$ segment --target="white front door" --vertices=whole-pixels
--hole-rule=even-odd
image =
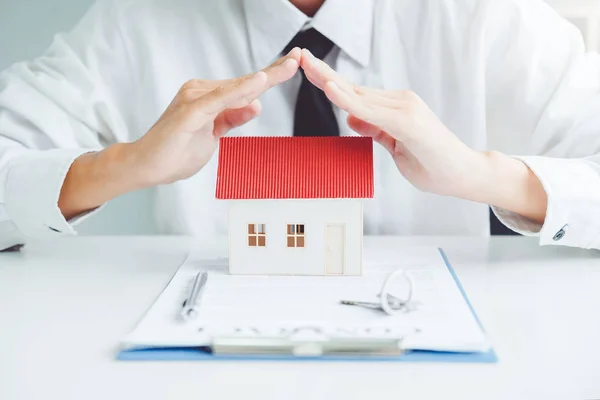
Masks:
[[[325,274],[330,275],[344,275],[345,257],[345,225],[341,224],[337,224],[335,225],[327,225],[325,235]]]

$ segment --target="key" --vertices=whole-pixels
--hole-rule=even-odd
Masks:
[[[371,309],[377,310],[384,311],[380,303],[357,301],[343,300],[339,303],[343,305],[353,306]],[[387,294],[388,303],[393,310],[399,311],[405,308],[410,312],[413,308],[406,302],[390,294]],[[380,295],[376,296],[380,298]]]

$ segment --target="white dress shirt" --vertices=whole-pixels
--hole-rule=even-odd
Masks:
[[[600,61],[597,54],[586,54],[580,33],[540,0],[328,0],[312,20],[285,0],[102,0],[95,5],[70,34],[59,35],[45,55],[32,62],[16,64],[0,76],[0,248],[24,242],[29,238],[75,234],[75,221],[65,221],[57,205],[61,186],[72,161],[84,152],[98,150],[116,142],[133,141],[144,135],[166,108],[182,84],[191,78],[222,79],[248,74],[274,61],[297,32],[311,25],[333,41],[337,47],[325,60],[354,83],[393,90],[410,89],[419,94],[439,117],[468,146],[483,151],[506,137],[518,145],[514,149],[539,177],[549,196],[547,219],[543,227],[502,210],[496,210],[505,224],[522,233],[540,235],[541,243],[600,248],[600,157],[594,156],[600,148]],[[376,197],[365,204],[365,230],[367,234],[456,235],[489,235],[488,206],[420,192],[407,183],[383,148],[375,146]],[[156,188],[155,215],[161,232],[209,237],[227,232],[226,202],[215,200],[216,157],[192,179]],[[297,77],[262,96],[263,112],[260,117],[230,134],[246,136],[262,135],[283,136],[292,135],[294,108],[301,77]],[[344,112],[336,110],[342,135],[354,135],[346,125]],[[566,235],[555,235],[567,224]]]

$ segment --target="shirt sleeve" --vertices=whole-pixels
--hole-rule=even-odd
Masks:
[[[73,227],[83,216],[71,221],[65,220],[58,206],[59,195],[66,175],[73,161],[86,152],[97,151],[127,137],[128,123],[123,117],[127,101],[126,94],[131,92],[131,82],[125,44],[120,33],[117,1],[102,0],[97,2],[70,33],[57,35],[53,43],[43,56],[31,62],[18,63],[0,74],[0,250],[21,244],[32,238],[42,238],[76,233]]]
[[[540,180],[548,195],[547,217],[543,226],[502,209],[493,209],[500,220],[511,229],[526,235],[538,235],[542,245],[555,244],[586,248],[600,248],[600,156],[600,89],[600,56],[596,53],[586,53],[581,33],[542,1],[491,1],[486,34],[487,68],[488,132],[491,136],[509,138],[512,142],[512,149],[519,149],[529,156],[515,156],[529,166]]]

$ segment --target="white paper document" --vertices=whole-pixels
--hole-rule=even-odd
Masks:
[[[307,277],[303,276],[233,276],[228,274],[227,259],[203,259],[193,252],[133,331],[123,341],[124,347],[133,348],[210,346],[215,338],[224,336],[269,337],[285,336],[302,329],[318,331],[332,338],[401,338],[404,349],[463,352],[484,352],[491,349],[484,333],[437,248],[429,247],[399,249],[366,248],[364,252],[364,275],[358,277],[338,276]],[[415,284],[414,299],[415,309],[407,313],[391,316],[377,310],[341,305],[340,300],[378,301],[377,296],[388,273],[398,269],[405,269]],[[184,322],[180,316],[181,307],[197,274],[202,270],[208,270],[208,280],[199,305],[199,315],[194,321]]]

